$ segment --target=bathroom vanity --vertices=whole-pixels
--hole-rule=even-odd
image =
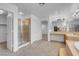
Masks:
[[[50,32],[50,40],[61,42],[64,42],[64,35],[65,37],[64,33],[54,32]]]
[[[50,35],[51,36],[50,40],[60,41],[61,42],[65,42],[66,44],[66,40],[79,40],[79,32],[52,32],[51,30]]]
[[[53,41],[66,42],[67,39],[71,40],[69,39],[78,40],[79,40],[79,18],[73,18],[72,22],[71,20],[70,22],[69,19],[62,18],[58,19],[60,18],[56,19],[55,21],[51,20],[49,22],[48,35],[48,41],[54,40]]]

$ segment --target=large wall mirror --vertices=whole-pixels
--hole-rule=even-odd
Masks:
[[[57,21],[52,21],[52,28],[54,31],[58,31],[69,32],[79,32],[79,18],[74,18],[76,19],[71,19],[73,20],[69,21],[65,19],[57,19]]]

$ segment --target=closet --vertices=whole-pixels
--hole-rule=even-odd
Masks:
[[[11,52],[13,48],[13,13],[11,12],[6,11],[2,9],[1,8],[0,15],[0,48],[6,48],[10,50]],[[4,13],[1,12],[2,10],[3,12]]]
[[[6,37],[7,31],[6,33],[7,29],[7,25],[6,21],[7,23],[6,18],[6,14],[2,14],[1,16],[0,14],[0,42],[5,42],[6,41]]]
[[[0,14],[0,47],[4,47],[5,48],[7,45],[7,12],[6,12],[2,14]],[[5,45],[6,46],[4,46],[4,45]]]

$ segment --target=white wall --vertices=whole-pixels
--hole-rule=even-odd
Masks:
[[[43,24],[42,22],[42,34],[47,34],[48,30],[48,24]]]
[[[34,43],[32,42],[38,41],[42,39],[42,34],[41,23],[40,19],[36,16],[35,15],[31,15],[31,43]]]
[[[42,34],[47,34],[47,25],[43,24],[42,25]]]

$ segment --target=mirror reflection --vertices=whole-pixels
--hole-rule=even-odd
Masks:
[[[57,19],[57,21],[52,21],[52,28],[50,28],[54,30],[52,31],[57,31],[70,32],[78,32],[79,30],[79,18],[74,19],[71,21],[69,21],[63,18],[64,19]]]

